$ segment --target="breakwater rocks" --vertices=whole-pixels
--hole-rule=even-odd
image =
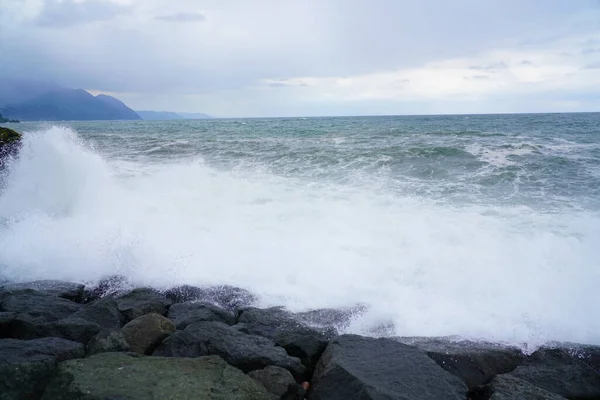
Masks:
[[[21,141],[21,134],[11,129],[3,127],[0,127],[0,168],[3,166],[7,157],[16,155],[19,149]]]
[[[251,307],[255,297],[244,290],[227,286],[204,288],[185,286],[161,292],[150,288],[118,289],[123,280],[113,276],[93,287],[56,280],[6,284],[0,287],[0,400],[66,399],[94,400],[191,399],[308,399],[312,400],[385,399],[470,399],[474,400],[543,399],[600,399],[600,347],[565,344],[541,348],[527,355],[515,348],[480,342],[454,341],[443,338],[372,338],[353,335],[339,335],[336,328],[348,323],[353,310],[322,310],[293,314],[279,308],[261,309]]]

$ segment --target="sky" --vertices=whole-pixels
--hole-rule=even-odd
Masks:
[[[114,95],[136,110],[200,112],[222,117],[423,114],[600,111],[600,0],[169,0],[0,0],[0,74],[11,79],[34,79]]]

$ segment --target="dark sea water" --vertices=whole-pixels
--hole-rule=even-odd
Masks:
[[[530,344],[556,339],[600,344],[600,205],[600,114],[574,114],[252,119],[173,121],[25,123],[17,127],[26,133],[21,157],[4,173],[0,204],[0,275],[9,280],[62,279],[91,282],[114,273],[126,275],[136,283],[164,287],[179,284],[229,284],[243,287],[260,296],[262,305],[282,305],[294,311],[317,308],[365,306],[347,331],[375,335],[451,335]]]

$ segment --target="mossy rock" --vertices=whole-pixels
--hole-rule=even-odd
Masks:
[[[21,134],[11,129],[3,127],[0,127],[0,146],[1,146],[13,143],[20,141],[20,140],[22,136]]]

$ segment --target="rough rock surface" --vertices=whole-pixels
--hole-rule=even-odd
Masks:
[[[184,329],[189,325],[196,322],[211,321],[221,322],[230,325],[235,324],[235,319],[232,314],[211,304],[192,302],[194,303],[184,303],[174,304],[170,307],[167,315],[175,324],[178,329]]]
[[[119,329],[104,329],[91,339],[86,346],[86,355],[90,355],[108,352],[129,352],[131,349],[124,336],[122,331]]]
[[[79,310],[73,316],[97,323],[102,328],[121,328],[125,323],[125,318],[118,308],[117,302],[113,299],[109,298],[104,298],[85,305]]]
[[[84,356],[84,350],[82,344],[58,338],[45,338],[32,340],[0,339],[0,400],[29,399],[35,399],[40,397],[47,383],[54,373],[58,362]]]
[[[20,314],[27,314],[34,318],[39,322],[49,322],[68,317],[80,309],[82,305],[54,295],[31,289],[14,290],[0,291],[0,311],[14,312]]]
[[[175,303],[194,301],[206,302],[217,306],[231,312],[235,311],[243,307],[250,307],[258,298],[246,290],[228,285],[224,285],[209,287],[197,287],[188,285],[184,285],[168,289],[164,295]]]
[[[417,347],[423,350],[444,369],[461,378],[471,390],[490,381],[494,376],[512,371],[525,360],[525,356],[519,348],[504,346],[491,343],[466,341],[453,341],[447,338],[423,338],[405,337],[395,339],[402,343]]]
[[[41,400],[105,400],[109,399],[130,400],[146,400],[151,399],[178,400],[217,399],[228,400],[253,400],[274,399],[262,386],[238,370],[226,364],[223,360],[216,356],[203,357],[192,359],[134,356],[122,353],[103,353],[81,360],[73,360],[62,363],[59,367],[57,376],[52,380],[45,392]]]
[[[172,303],[172,301],[153,289],[139,288],[141,289],[135,289],[126,294],[123,295],[116,298],[119,310],[125,317],[128,322],[143,315],[151,313],[155,313],[161,315],[166,315],[167,309]]]
[[[297,386],[296,382],[290,372],[280,367],[274,366],[269,366],[260,370],[255,370],[248,373],[249,376],[264,386],[268,392],[281,397],[287,392],[290,386]]]
[[[288,355],[285,350],[266,338],[242,333],[225,324],[218,322],[198,322],[188,326],[185,330],[176,332],[163,341],[153,355],[176,357],[196,357],[206,355],[218,355],[230,364],[247,373],[253,370],[265,368],[270,365],[275,365],[289,370],[297,380],[305,378],[305,368],[301,363],[299,359]]]
[[[506,375],[499,375],[492,380],[488,387],[491,394],[490,400],[566,400],[566,398],[556,394],[547,391],[520,379]]]
[[[567,398],[582,399],[600,399],[600,372],[590,365],[590,360],[580,353],[564,348],[542,348],[532,354],[524,363],[508,375],[518,378],[539,387]]]
[[[332,340],[317,365],[312,381],[312,386],[309,395],[310,400],[387,399],[458,400],[465,400],[468,388],[459,378],[442,369],[421,350],[389,339],[379,339],[367,338],[354,335],[343,335]]]
[[[159,314],[152,313],[146,314],[135,319],[126,324],[122,329],[123,335],[132,350],[137,353],[142,354],[150,354],[163,340],[173,333],[176,329],[174,325],[170,320]]]
[[[0,291],[13,291],[27,289],[31,289],[45,293],[50,294],[76,302],[82,302],[84,299],[84,291],[85,285],[57,280],[40,280],[36,281],[23,283],[11,283],[0,287]]]

